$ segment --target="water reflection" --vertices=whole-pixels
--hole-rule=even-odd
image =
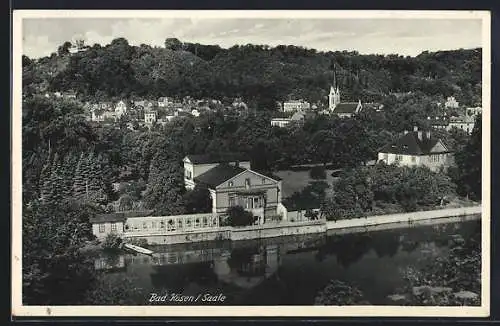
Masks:
[[[328,279],[352,274],[353,265],[358,265],[355,269],[357,274],[349,277],[356,278],[370,286],[373,282],[364,281],[368,277],[380,278],[387,284],[383,274],[379,275],[371,270],[375,259],[390,259],[383,264],[387,268],[393,265],[396,274],[398,269],[398,261],[414,253],[420,253],[437,248],[446,248],[455,234],[467,237],[480,232],[480,222],[473,221],[391,230],[326,236],[322,235],[312,235],[238,242],[220,242],[165,246],[155,248],[154,256],[124,254],[100,257],[95,260],[96,269],[119,273],[130,273],[129,267],[134,267],[135,272],[148,281],[152,291],[166,291],[182,293],[207,290],[222,289],[226,295],[231,296],[232,304],[291,304],[286,302],[309,304],[317,288],[321,288]],[[310,292],[307,297],[298,292],[311,287]],[[376,295],[387,296],[381,289],[374,289]],[[346,275],[341,271],[351,269]],[[365,263],[366,257],[373,257]],[[387,289],[388,294],[394,289]]]

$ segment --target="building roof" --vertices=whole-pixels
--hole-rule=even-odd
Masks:
[[[451,117],[450,119],[450,123],[474,123],[475,121],[476,120],[472,117],[468,116],[462,116],[460,117]]]
[[[220,153],[213,153],[197,155],[189,155],[185,157],[190,161],[195,164],[223,163],[227,162],[242,161],[246,162],[251,160],[247,154],[240,152],[224,152]]]
[[[194,178],[195,182],[197,182],[213,187],[215,187],[228,180],[241,173],[247,169],[242,168],[238,166],[234,166],[227,164],[220,164],[215,167],[200,175]]]
[[[153,212],[152,210],[149,210],[145,211],[131,211],[117,212],[105,214],[99,214],[94,217],[89,218],[89,221],[94,224],[100,223],[123,222],[128,218],[135,217],[139,217],[148,216],[152,214]]]
[[[333,113],[356,113],[356,110],[359,104],[359,102],[351,102],[347,103],[338,103],[333,111]]]
[[[382,148],[379,152],[406,155],[427,155],[431,153],[431,151],[440,140],[431,136],[430,139],[425,131],[414,131],[414,132],[410,132],[396,140],[396,141],[387,145]],[[418,136],[419,132],[422,134],[422,138],[420,140]],[[450,151],[446,150],[444,151],[441,151],[441,153],[445,152],[446,153]],[[446,149],[446,145],[442,142]]]
[[[290,119],[293,121],[297,121],[304,120],[306,115],[301,112],[295,112]]]

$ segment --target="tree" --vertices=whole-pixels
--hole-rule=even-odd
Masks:
[[[80,251],[85,242],[93,238],[89,218],[97,213],[94,208],[71,201],[63,200],[48,203],[42,202],[32,202],[30,206],[23,209],[23,304],[29,304],[44,305],[79,304],[83,299],[87,290],[94,279],[93,265]]]
[[[165,41],[165,47],[166,49],[175,50],[173,51],[178,50],[182,48],[182,43],[176,38],[167,38]]]
[[[482,122],[482,118],[480,114],[476,119],[473,131],[469,140],[465,146],[456,152],[455,159],[458,171],[451,171],[456,173],[454,177],[458,186],[459,193],[467,196],[473,200],[481,200],[482,183],[481,182],[482,176],[481,171],[482,163],[482,138],[481,134]]]
[[[71,42],[67,41],[60,46],[58,48],[57,52],[58,56],[63,56],[69,54],[69,49],[70,49],[72,45]]]
[[[208,189],[197,186],[192,190],[188,191],[184,194],[184,198],[185,212],[189,214],[204,213],[208,213],[212,211],[212,200]]]
[[[144,198],[147,208],[155,210],[155,213],[159,215],[176,215],[184,213],[183,196],[184,189],[182,175],[182,170],[178,162],[165,162],[159,159],[159,155],[152,161],[149,176],[149,181],[144,196]]]
[[[234,206],[227,209],[227,218],[226,222],[231,226],[236,227],[253,225],[255,220],[254,216],[249,212],[245,210],[242,206]]]

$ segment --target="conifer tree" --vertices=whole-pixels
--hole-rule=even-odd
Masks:
[[[88,168],[87,159],[84,153],[82,152],[78,160],[75,172],[73,187],[73,196],[77,199],[85,199],[87,194],[88,188],[87,182]]]

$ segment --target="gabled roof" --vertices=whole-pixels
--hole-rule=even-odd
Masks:
[[[228,162],[241,161],[247,162],[251,160],[248,155],[244,153],[240,152],[223,152],[221,153],[214,153],[195,155],[188,155],[185,159],[187,158],[191,163],[196,164],[222,163]]]
[[[358,112],[355,110],[358,108],[359,102],[347,102],[345,103],[341,103],[337,104],[334,110],[333,109],[333,113],[354,113]]]
[[[195,182],[201,183],[211,187],[216,187],[222,183],[228,180],[245,171],[246,169],[242,168],[238,166],[234,166],[227,164],[220,164],[215,167],[200,175],[194,178]]]
[[[428,138],[426,132],[422,132],[422,139],[419,139],[418,135],[419,131],[414,132],[410,132],[400,138],[394,142],[387,145],[382,148],[379,152],[384,153],[388,153],[406,155],[426,155],[431,154],[431,150],[440,142],[444,146],[446,150],[439,153],[447,153],[450,151],[446,149],[446,146],[440,139],[432,137]]]

